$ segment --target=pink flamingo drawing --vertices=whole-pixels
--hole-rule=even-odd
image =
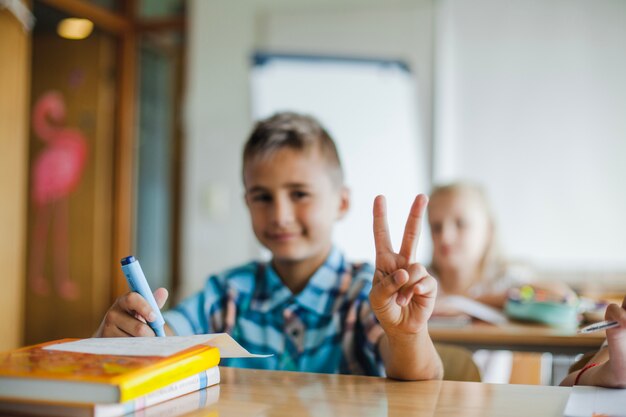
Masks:
[[[50,294],[50,286],[44,275],[44,267],[49,230],[51,227],[51,235],[54,282],[57,294],[61,297],[69,300],[79,298],[79,289],[76,283],[70,279],[69,264],[69,210],[68,197],[77,188],[83,173],[87,156],[87,141],[81,132],[75,129],[63,127],[66,111],[63,97],[59,92],[51,91],[41,96],[37,101],[33,110],[32,123],[36,136],[47,145],[37,156],[32,167],[31,176],[32,180],[31,197],[34,207],[34,220],[31,249],[29,282],[34,293],[43,296]]]

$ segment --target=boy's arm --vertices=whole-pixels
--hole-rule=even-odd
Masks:
[[[385,332],[379,343],[379,348],[388,377],[403,380],[416,380],[441,379],[443,375],[443,367],[430,337],[426,323],[430,314],[423,314],[433,310],[431,306],[436,295],[436,281],[428,275],[419,278],[419,272],[426,273],[422,267],[414,264],[408,269],[418,277],[412,295],[403,301],[399,292],[410,282],[415,280],[409,277],[407,271],[401,270],[379,280],[370,293],[370,303],[378,305],[374,310]]]
[[[606,320],[620,322],[620,327],[606,330],[608,346],[601,348],[582,368],[571,373],[561,382],[561,385],[570,386],[576,383],[579,385],[590,385],[617,388],[626,388],[626,296],[621,307],[616,304],[611,304],[608,308],[605,316]]]
[[[393,252],[389,237],[386,219],[386,210],[384,197],[378,196],[374,203],[374,237],[376,249],[376,269],[370,294],[370,304],[385,333],[378,344],[388,377],[405,380],[441,379],[443,375],[443,367],[428,333],[427,322],[433,310],[437,288],[436,281],[430,276],[422,265],[414,262],[414,255],[419,239],[421,219],[428,200],[426,196],[418,195],[413,204],[406,225],[400,253]]]
[[[388,377],[401,380],[422,380],[441,379],[443,376],[443,369],[441,361],[427,331],[413,335],[409,335],[404,337],[391,337],[386,334],[382,336],[379,344],[379,348],[385,368]]]

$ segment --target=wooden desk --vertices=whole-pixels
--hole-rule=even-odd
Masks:
[[[434,342],[457,344],[473,350],[480,349],[499,349],[520,351],[549,352],[556,354],[578,354],[598,349],[605,339],[604,331],[590,334],[578,335],[575,330],[563,330],[541,325],[523,324],[512,323],[507,325],[499,326],[483,323],[476,323],[460,328],[444,328],[430,327],[429,332]]]
[[[392,381],[383,378],[235,369],[222,367],[222,381],[219,387],[219,398],[216,403],[184,416],[217,416],[221,417],[272,416],[346,416],[371,417],[416,416],[440,417],[455,416],[472,417],[505,416],[509,417],[548,416],[561,417],[571,388],[519,385],[495,385],[478,383],[441,381],[407,382]]]

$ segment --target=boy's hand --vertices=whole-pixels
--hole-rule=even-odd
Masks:
[[[421,264],[415,262],[415,252],[418,244],[421,226],[421,222],[428,199],[425,195],[421,194],[414,199],[406,224],[401,247],[399,253],[394,253],[390,240],[386,216],[386,204],[383,196],[376,197],[374,204],[374,236],[376,251],[376,269],[373,280],[373,286],[369,296],[371,306],[381,325],[388,336],[399,336],[415,334],[423,330],[433,311],[437,289],[436,282]]]
[[[93,337],[146,337],[155,336],[154,332],[145,322],[154,320],[153,311],[149,304],[142,296],[135,292],[129,292],[119,297],[107,312],[100,326]],[[168,297],[168,291],[164,288],[159,288],[153,293],[158,306],[162,308]]]
[[[605,316],[606,320],[612,321],[616,321],[620,323],[620,327],[605,330],[608,343],[609,357],[609,361],[606,365],[610,372],[611,386],[620,387],[626,387],[626,296],[621,307],[616,304],[611,304],[607,309]]]

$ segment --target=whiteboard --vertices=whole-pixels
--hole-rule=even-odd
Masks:
[[[375,256],[372,232],[372,203],[376,195],[383,194],[387,197],[389,227],[394,248],[398,251],[409,208],[416,194],[429,192],[427,156],[423,148],[423,134],[420,122],[414,75],[404,63],[398,61],[337,57],[267,54],[255,54],[251,77],[251,111],[254,119],[265,118],[279,111],[294,111],[313,115],[324,125],[336,142],[344,168],[347,186],[351,189],[351,209],[347,216],[336,225],[333,242],[352,260],[374,261]],[[418,250],[418,260],[426,261],[431,249],[430,237],[423,233]]]

